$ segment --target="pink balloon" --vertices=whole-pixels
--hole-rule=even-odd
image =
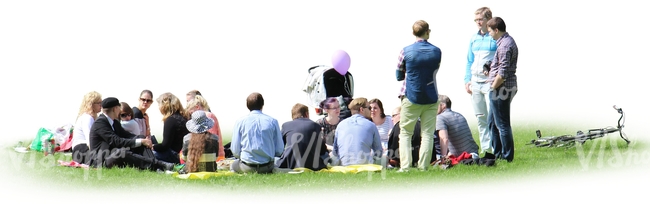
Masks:
[[[350,57],[347,52],[346,52],[342,50],[338,50],[333,54],[332,59],[332,64],[334,68],[339,74],[344,75],[348,72],[350,65]]]

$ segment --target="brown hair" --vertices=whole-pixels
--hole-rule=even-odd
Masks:
[[[153,94],[149,89],[145,89],[144,91],[143,89],[141,93],[140,91],[140,96],[142,96],[142,94],[148,93],[153,99]]]
[[[497,30],[500,32],[506,32],[506,25],[502,18],[500,17],[496,17],[491,19],[487,22],[487,27],[488,27],[493,30]]]
[[[474,14],[477,15],[481,15],[487,20],[491,19],[492,17],[492,13],[490,9],[491,8],[486,7],[482,7],[478,9],[477,9]]]
[[[309,110],[307,106],[303,104],[298,103],[294,105],[291,111],[292,117],[292,119],[295,119],[303,117],[307,117]]]
[[[413,35],[414,35],[417,37],[421,37],[425,35],[429,30],[429,25],[426,21],[422,20],[419,20],[415,22],[412,27],[413,31]]]
[[[360,108],[365,107],[368,105],[368,101],[366,98],[360,97],[362,98],[356,98],[352,100],[348,106],[349,109],[353,111],[358,111]]]
[[[188,147],[187,163],[187,167],[188,172],[195,172],[199,171],[198,167],[199,167],[200,158],[202,157],[207,142],[211,143],[212,142],[209,137],[211,133],[206,132],[202,133],[191,133],[191,136]]]
[[[178,112],[184,117],[189,119],[189,118],[179,99],[176,96],[169,92],[160,95],[157,99],[158,105],[159,103],[159,108],[163,116],[162,120],[164,121],[170,116],[174,113]]]
[[[383,105],[381,101],[378,99],[376,98],[371,100],[367,103],[371,104],[376,103],[380,110],[380,114],[381,118],[385,118],[386,116],[384,110]]]
[[[129,104],[125,102],[120,102],[121,106],[121,113],[124,113],[132,117],[133,119],[134,113],[133,111],[132,108],[130,108]]]
[[[250,111],[257,110],[261,110],[264,105],[264,101],[263,97],[260,93],[256,92],[254,92],[249,95],[246,100],[247,107]]]

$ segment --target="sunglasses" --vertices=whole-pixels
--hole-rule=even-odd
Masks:
[[[140,101],[148,103],[152,103],[154,101],[150,99],[148,99],[140,98]]]
[[[120,114],[120,117],[124,118],[128,116],[132,116],[130,114],[126,114],[122,113],[124,114]]]

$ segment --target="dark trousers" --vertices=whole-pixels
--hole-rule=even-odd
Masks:
[[[158,151],[153,151],[154,154],[156,159],[167,162],[177,164],[181,163],[180,162],[180,160],[178,152],[176,152],[170,149],[166,149],[168,150]]]
[[[89,148],[87,144],[83,143],[77,145],[72,148],[72,160],[80,164],[89,164],[90,162],[90,158],[88,155]]]
[[[488,129],[490,133],[492,146],[494,150],[494,154],[496,158],[506,159],[510,163],[514,158],[514,143],[510,118],[510,105],[512,100],[517,92],[516,88],[508,89],[502,86],[501,87],[491,91],[490,94],[490,102],[487,121],[488,125]]]
[[[109,168],[116,167],[132,167],[137,168],[143,170],[155,170],[160,167],[156,165],[156,160],[153,153],[151,149],[142,146],[134,148],[116,148],[111,151],[109,156],[105,159],[104,163],[105,167]]]

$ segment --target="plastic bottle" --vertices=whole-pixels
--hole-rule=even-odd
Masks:
[[[48,156],[49,152],[49,148],[50,144],[49,140],[44,140],[42,143],[42,149],[41,149],[44,153],[45,156]]]
[[[50,144],[49,147],[51,148],[49,149],[50,153],[48,154],[54,155],[56,146],[55,140],[53,138],[49,140]]]

